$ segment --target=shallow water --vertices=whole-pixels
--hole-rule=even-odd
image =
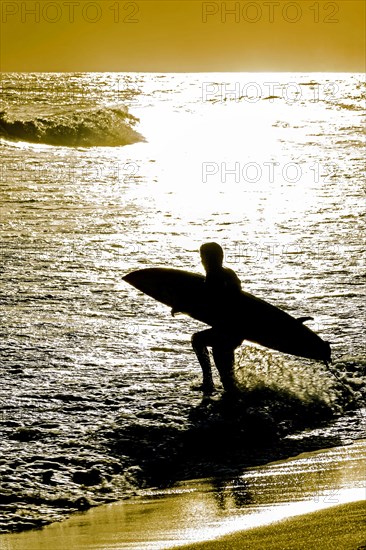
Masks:
[[[0,460],[0,531],[20,530],[58,520],[73,511],[135,494],[147,486],[166,485],[185,479],[239,472],[247,466],[364,437],[364,390],[365,358],[363,346],[363,180],[362,105],[363,81],[360,75],[185,75],[48,74],[8,75],[2,77],[1,154],[1,235]],[[218,394],[206,402],[192,388],[200,373],[190,346],[190,335],[203,326],[184,316],[171,317],[168,309],[127,286],[120,278],[135,268],[165,265],[200,271],[198,245],[207,240],[217,240],[225,247],[225,262],[239,274],[244,288],[298,316],[310,315],[316,320],[308,325],[332,344],[335,369],[343,385],[317,364],[245,346],[238,354],[237,373],[244,387],[243,402],[231,405]],[[264,93],[256,99],[202,95],[206,82],[219,82],[255,80]],[[265,81],[296,82],[300,95],[267,100]],[[117,114],[126,108],[141,121],[133,125]],[[224,174],[239,162],[240,178]],[[49,145],[50,135],[59,137],[58,145]],[[110,147],[120,138],[130,145]],[[258,444],[254,438],[259,429],[263,436]]]
[[[30,550],[75,548],[86,550],[98,549],[155,550],[175,547],[190,543],[213,539],[237,531],[268,524],[286,518],[342,504],[366,499],[365,470],[364,465],[365,441],[359,441],[349,446],[303,454],[285,461],[275,462],[260,467],[247,469],[236,480],[210,479],[179,484],[171,490],[146,492],[142,496],[123,503],[107,505],[74,517],[68,521],[48,527],[41,531],[0,537],[3,550]]]

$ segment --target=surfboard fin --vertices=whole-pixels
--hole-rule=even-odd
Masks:
[[[298,321],[301,323],[303,323],[310,320],[315,320],[311,317],[299,317],[301,318],[297,318],[297,322]]]

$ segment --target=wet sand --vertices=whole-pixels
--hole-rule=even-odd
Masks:
[[[273,525],[253,529],[228,536],[216,541],[195,544],[182,547],[183,550],[304,550],[314,549],[329,550],[364,550],[366,546],[366,506],[364,501],[339,506],[292,519],[288,519]]]
[[[276,549],[327,548],[327,542],[332,541],[329,549],[355,550],[365,544],[364,501],[366,496],[364,459],[366,448],[366,440],[358,440],[351,445],[302,454],[296,457],[244,470],[241,476],[233,480],[211,479],[187,482],[175,485],[170,489],[146,491],[144,495],[124,502],[102,506],[74,516],[66,521],[28,532],[0,536],[0,550],[63,550],[67,548],[82,550],[155,550],[178,547],[190,549],[269,548]]]

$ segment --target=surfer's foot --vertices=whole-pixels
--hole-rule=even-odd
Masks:
[[[202,384],[202,391],[204,395],[211,395],[215,392],[215,388],[214,385],[208,385]]]
[[[215,391],[215,389],[214,384],[204,382],[202,383],[191,386],[192,389],[196,391],[201,391],[206,395],[210,395],[214,393]]]
[[[235,380],[226,380],[223,384],[225,394],[232,396],[237,396],[241,395],[241,391],[237,384]]]

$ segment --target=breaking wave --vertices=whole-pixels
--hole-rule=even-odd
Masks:
[[[145,140],[133,127],[139,119],[128,113],[127,108],[95,108],[90,109],[65,112],[57,114],[41,116],[29,119],[13,118],[4,111],[0,112],[0,136],[10,140],[20,141],[59,146],[79,146],[83,147],[104,146],[122,146]]]

